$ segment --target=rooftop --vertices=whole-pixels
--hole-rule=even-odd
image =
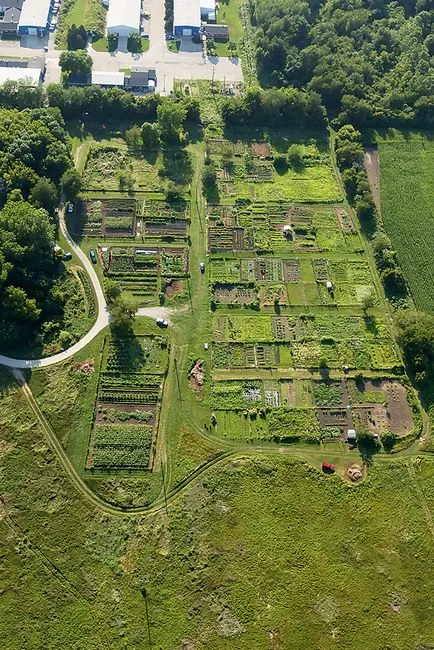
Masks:
[[[19,22],[19,26],[24,26],[45,27],[47,23],[50,10],[50,0],[25,0],[21,12]]]
[[[174,0],[174,26],[197,27],[201,27],[201,17],[200,0]]]
[[[112,28],[120,26],[126,26],[136,30],[139,29],[141,12],[141,0],[110,0],[107,16],[107,28]]]
[[[0,67],[0,85],[4,84],[7,81],[11,80],[13,81],[28,80],[28,86],[36,86],[39,84],[41,71],[37,68],[7,67]]]
[[[125,76],[126,75],[122,72],[93,71],[91,76],[91,80],[93,85],[105,85],[120,86],[124,86]]]

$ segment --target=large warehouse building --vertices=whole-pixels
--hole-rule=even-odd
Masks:
[[[18,33],[21,35],[37,35],[47,30],[49,26],[51,12],[53,4],[52,0],[24,0],[18,25]]]
[[[110,0],[107,16],[107,34],[115,34],[128,37],[132,33],[139,33],[141,21],[141,0]]]
[[[201,25],[201,0],[174,0],[174,18],[173,25],[174,35],[178,37],[187,37],[199,33]]]

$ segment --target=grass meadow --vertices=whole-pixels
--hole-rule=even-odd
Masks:
[[[8,650],[77,647],[86,639],[86,648],[143,649],[150,642],[162,650],[252,648],[366,648],[391,647],[395,650],[428,647],[434,633],[433,620],[429,606],[434,576],[432,521],[428,514],[434,503],[434,464],[429,460],[376,462],[365,481],[356,488],[287,457],[236,457],[224,461],[192,484],[161,513],[141,518],[104,515],[82,500],[67,479],[10,377],[2,374],[1,422],[2,426],[2,511],[0,543],[0,565],[3,571],[0,645]],[[149,626],[147,630],[144,591],[146,589]],[[135,479],[136,490],[142,479]]]
[[[418,308],[434,314],[434,295],[432,289],[434,282],[434,266],[431,262],[434,243],[434,133],[418,134],[414,133],[408,134],[394,132],[390,135],[381,136],[379,142],[381,212],[386,231],[396,251],[405,276],[409,284],[412,295]]]

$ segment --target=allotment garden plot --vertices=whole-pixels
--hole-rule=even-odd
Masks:
[[[215,416],[215,429],[221,436],[245,440],[258,439],[272,440],[279,443],[303,441],[313,443],[324,441],[348,441],[348,430],[366,428],[376,436],[392,431],[398,438],[409,441],[421,433],[421,417],[412,392],[403,380],[379,377],[372,380],[345,378],[340,380],[308,379],[247,379],[214,381],[212,385],[212,400]]]
[[[378,284],[361,235],[348,206],[342,200],[328,154],[311,144],[303,146],[301,165],[278,172],[272,162],[276,152],[270,142],[210,140],[207,146],[207,156],[216,163],[219,201],[206,205],[209,291],[212,314],[212,377],[206,396],[215,415],[213,426],[220,435],[244,439],[265,439],[280,442],[305,441],[317,443],[330,440],[346,441],[350,430],[367,429],[378,436],[390,431],[403,440],[409,440],[420,432],[420,414],[402,366],[398,349],[382,312]]]
[[[116,281],[123,291],[128,291],[139,300],[140,304],[144,304],[156,301],[160,292],[164,291],[167,284],[178,278],[184,278],[188,275],[189,265],[189,252],[187,246],[165,247],[141,245],[131,245],[127,246],[117,245],[112,246],[99,244],[98,249],[104,273],[108,277]]]
[[[104,343],[102,367],[100,375],[94,414],[94,421],[90,439],[86,469],[93,472],[104,472],[116,470],[146,470],[152,468],[153,456],[153,443],[155,443],[158,427],[159,406],[168,365],[168,343],[165,337],[133,336],[117,338],[107,336]]]

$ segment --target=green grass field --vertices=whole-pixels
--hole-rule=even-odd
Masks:
[[[77,26],[83,25],[88,30],[103,33],[106,19],[106,11],[99,0],[76,0],[69,3],[61,9],[56,36],[56,45],[60,48],[66,47],[66,41],[68,29],[74,24]],[[106,51],[104,48],[97,51]]]
[[[186,647],[223,649],[282,648],[367,648],[391,647],[395,650],[428,647],[434,633],[430,608],[434,567],[432,521],[427,514],[434,505],[434,464],[429,460],[374,464],[365,483],[355,488],[344,484],[338,477],[328,478],[300,462],[283,457],[237,457],[221,463],[187,488],[167,509],[147,518],[105,514],[84,501],[72,487],[29,412],[24,399],[2,374],[2,472],[1,567],[4,571],[0,627],[0,644],[9,650],[78,647],[86,637],[86,648],[143,649],[150,640],[162,650]],[[145,588],[150,626],[147,630]],[[147,480],[137,479],[135,490]]]
[[[431,261],[434,242],[434,134],[407,134],[394,132],[390,137],[386,136],[379,138],[381,210],[385,228],[397,253],[401,265],[417,307],[434,314],[434,266]]]

